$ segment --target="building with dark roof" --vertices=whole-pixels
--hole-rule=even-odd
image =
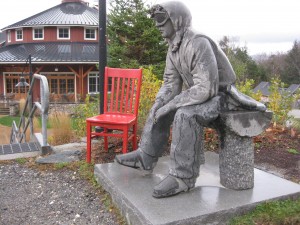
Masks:
[[[269,90],[271,84],[268,82],[262,82],[258,84],[253,90],[254,93],[261,92],[262,96],[262,98],[261,100],[266,103],[269,102],[270,91]],[[281,94],[294,95],[298,94],[300,91],[300,84],[292,84],[287,88],[279,88],[279,91]],[[292,107],[293,108],[300,108],[300,99],[296,99],[295,103],[294,101]]]
[[[60,102],[69,101],[76,101],[79,97],[84,98],[87,93],[98,93],[98,72],[96,66],[99,60],[98,41],[98,10],[89,6],[88,3],[81,0],[62,0],[62,3],[49,9],[18,22],[3,28],[2,31],[4,38],[0,36],[0,94],[5,95],[13,93],[16,99],[24,98],[26,90],[16,86],[22,75],[29,81],[28,73],[29,75],[28,59],[31,55],[33,73],[38,73],[46,76],[49,83],[50,93],[50,101],[56,101]],[[36,92],[35,99],[40,98]]]

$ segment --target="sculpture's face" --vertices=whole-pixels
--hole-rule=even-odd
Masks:
[[[156,25],[160,32],[162,36],[163,37],[168,39],[172,39],[175,35],[176,32],[170,19],[169,19],[162,25],[158,25],[156,22]]]
[[[162,35],[162,37],[169,39],[172,39],[176,32],[175,31],[172,23],[168,13],[166,10],[159,5],[155,5],[151,10],[151,16],[154,20],[156,24],[157,29],[158,28]]]

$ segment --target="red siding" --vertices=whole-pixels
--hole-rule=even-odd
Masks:
[[[11,42],[7,42],[8,46],[10,44],[22,43],[43,42],[98,42],[98,32],[96,29],[96,40],[85,40],[84,37],[84,31],[85,31],[84,27],[70,27],[70,40],[58,40],[57,37],[57,27],[44,27],[44,40],[33,40],[33,33],[32,28],[23,28],[23,41],[16,41],[16,34],[15,30],[11,30]]]

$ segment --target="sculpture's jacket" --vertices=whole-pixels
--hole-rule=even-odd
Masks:
[[[166,66],[164,74],[164,83],[157,96],[157,101],[162,101],[164,105],[168,103],[176,108],[189,105],[200,104],[217,95],[219,91],[227,92],[231,97],[246,108],[251,109],[265,110],[265,106],[249,97],[239,93],[233,85],[236,80],[236,76],[224,52],[208,37],[202,34],[194,32],[190,27],[191,23],[191,16],[189,10],[181,4],[174,4],[174,2],[168,2],[160,5],[168,12],[176,33],[174,40],[170,42],[166,60]]]

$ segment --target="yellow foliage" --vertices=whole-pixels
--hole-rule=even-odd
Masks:
[[[254,80],[252,79],[245,79],[247,80],[237,83],[236,85],[239,91],[251,97],[257,101],[261,101],[262,95],[263,94],[259,91],[255,93],[253,91],[254,84]]]
[[[149,112],[155,100],[157,94],[161,86],[163,81],[159,80],[153,73],[153,69],[154,68],[150,67],[148,68],[144,68],[143,71],[143,77],[141,89],[140,103],[139,108],[139,129],[140,131],[143,127],[147,118]]]

